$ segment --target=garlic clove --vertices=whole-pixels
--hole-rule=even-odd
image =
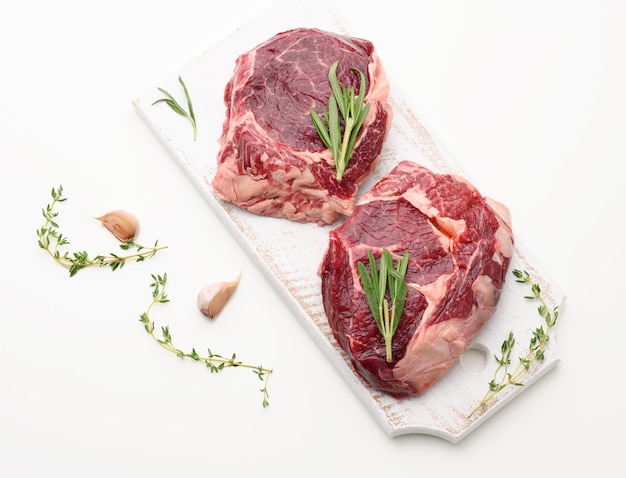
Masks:
[[[125,210],[115,210],[97,218],[120,242],[128,242],[133,240],[137,234],[139,229],[139,223],[135,215]]]
[[[197,300],[198,307],[204,315],[212,319],[217,317],[236,290],[241,278],[241,271],[238,276],[234,281],[216,283],[206,286],[199,292]]]

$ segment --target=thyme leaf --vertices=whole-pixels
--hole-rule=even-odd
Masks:
[[[238,360],[235,353],[228,357],[214,353],[208,347],[206,355],[200,355],[194,348],[189,352],[185,352],[179,349],[173,344],[172,337],[168,326],[162,327],[160,338],[155,332],[155,324],[150,318],[150,314],[152,309],[155,305],[169,302],[166,292],[167,274],[161,275],[152,275],[153,282],[149,285],[152,289],[152,301],[144,313],[142,313],[139,320],[144,326],[145,331],[151,336],[156,343],[164,349],[174,354],[181,359],[188,358],[194,361],[203,363],[209,369],[211,373],[217,373],[229,367],[238,367],[250,369],[263,383],[261,390],[263,397],[262,405],[264,409],[269,406],[269,395],[267,386],[269,377],[273,371],[260,365],[252,365],[246,364]]]
[[[183,88],[187,103],[188,111],[185,110],[174,98],[169,92],[162,88],[158,87],[158,89],[167,97],[159,99],[151,104],[154,105],[162,102],[168,105],[176,113],[186,118],[191,122],[193,130],[193,136],[194,142],[197,138],[197,127],[196,120],[192,104],[188,90],[181,76],[179,74],[178,79]]]
[[[328,101],[328,105],[323,114],[324,119],[313,107],[310,112],[311,118],[318,134],[327,148],[332,151],[335,167],[337,172],[336,177],[340,182],[352,153],[355,143],[364,119],[370,108],[370,104],[364,104],[365,92],[365,75],[357,68],[350,68],[359,74],[360,78],[359,92],[356,94],[354,87],[347,87],[339,82],[336,73],[339,61],[335,61],[330,67],[328,76],[332,91]],[[343,133],[341,127],[341,119],[343,119]]]
[[[545,350],[550,338],[550,334],[558,319],[558,306],[550,308],[542,294],[539,284],[534,281],[528,272],[515,269],[511,272],[516,278],[516,282],[530,285],[532,294],[523,297],[529,300],[537,300],[539,304],[537,310],[539,314],[544,320],[544,324],[534,330],[529,343],[526,353],[518,358],[518,364],[514,370],[510,370],[512,353],[516,342],[512,330],[501,346],[501,356],[494,356],[498,364],[494,372],[493,378],[488,385],[488,389],[483,398],[467,417],[469,418],[481,408],[491,401],[498,393],[510,385],[517,386],[523,386],[523,379],[535,362],[545,358]]]
[[[408,289],[405,279],[409,258],[407,250],[394,269],[393,257],[387,249],[383,249],[380,260],[380,264],[377,268],[376,260],[371,250],[368,251],[369,268],[371,273],[362,262],[357,262],[357,267],[363,288],[375,322],[385,341],[386,355],[386,362],[391,363],[393,359],[392,354],[392,340],[402,315]],[[391,300],[391,307],[388,305]]]
[[[114,271],[122,268],[129,260],[140,262],[152,257],[159,251],[167,248],[167,246],[158,247],[158,239],[151,248],[146,247],[131,240],[120,244],[120,248],[124,251],[135,250],[133,254],[119,255],[112,253],[91,257],[86,251],[72,252],[60,252],[62,247],[70,244],[69,239],[60,232],[57,220],[58,212],[54,210],[56,205],[67,200],[63,195],[63,186],[51,190],[52,201],[41,211],[45,220],[41,228],[36,231],[38,238],[38,246],[43,249],[58,263],[69,271],[70,277],[74,276],[79,270],[89,267],[109,267]]]

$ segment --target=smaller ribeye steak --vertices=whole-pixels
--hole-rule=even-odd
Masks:
[[[330,232],[329,245],[319,268],[322,285],[323,304],[331,328],[338,343],[348,356],[357,372],[374,388],[399,398],[422,393],[445,374],[468,348],[476,334],[495,312],[509,265],[514,243],[509,210],[500,203],[482,196],[472,184],[457,175],[438,174],[413,162],[402,161],[359,200],[351,217]],[[392,342],[392,363],[387,363],[384,340],[372,316],[357,268],[357,262],[364,262],[369,270],[368,251],[372,251],[378,262],[383,247],[391,252],[396,263],[406,250],[410,253],[410,259],[405,279],[409,287],[403,314]]]
[[[382,64],[370,41],[315,29],[300,28],[279,33],[237,58],[233,76],[226,86],[224,94],[226,113],[217,159],[218,167],[212,183],[216,196],[260,215],[280,217],[300,222],[333,223],[340,215],[351,215],[358,188],[375,167],[392,120],[392,110],[387,102],[389,86]],[[370,107],[342,180],[337,180],[333,157],[320,138],[310,116],[312,107],[321,114],[326,108],[332,91],[328,77],[330,66],[338,60],[337,77],[340,83],[359,92],[360,76],[352,67],[365,74],[366,102]]]

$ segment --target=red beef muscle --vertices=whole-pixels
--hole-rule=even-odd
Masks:
[[[469,346],[475,335],[495,311],[509,264],[513,243],[509,212],[503,205],[483,197],[468,181],[455,176],[437,174],[412,162],[404,161],[396,167],[360,199],[351,217],[330,233],[329,246],[319,267],[324,308],[335,337],[360,375],[375,388],[397,397],[421,394],[446,373]],[[393,341],[393,362],[387,364],[384,341],[372,317],[357,271],[358,261],[368,264],[367,251],[372,250],[378,261],[383,248],[389,249],[396,262],[406,250],[410,252],[410,261],[406,276],[409,289],[403,315]]]
[[[358,188],[374,168],[391,122],[392,113],[387,101],[389,86],[383,68],[371,42],[365,40],[312,29],[294,29],[276,35],[238,58],[233,76],[225,88],[224,98],[227,109],[218,154],[218,168],[212,182],[217,198],[229,201],[258,214],[326,224],[332,223],[341,215],[351,215]],[[326,108],[331,90],[327,72],[334,61],[339,61],[337,76],[341,83],[359,88],[360,78],[351,68],[358,68],[365,74],[367,91],[365,101],[370,104],[370,110],[364,122],[361,133],[341,182],[337,181],[332,155],[320,140],[310,117],[311,108],[321,112]]]

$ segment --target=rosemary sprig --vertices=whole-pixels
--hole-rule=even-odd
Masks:
[[[110,267],[113,271],[122,268],[128,260],[139,262],[152,257],[160,250],[167,248],[167,246],[158,247],[158,239],[152,247],[145,247],[131,240],[120,244],[120,248],[125,251],[136,249],[135,253],[127,255],[119,255],[112,253],[90,257],[86,251],[75,252],[71,254],[67,252],[61,253],[60,248],[69,244],[69,239],[58,231],[59,226],[56,220],[58,213],[54,209],[57,203],[64,202],[67,198],[63,196],[63,187],[59,185],[58,189],[52,188],[52,201],[42,211],[45,221],[42,227],[36,231],[40,248],[44,249],[54,260],[69,271],[70,277],[74,276],[79,270],[92,266],[101,267]]]
[[[542,295],[540,285],[534,282],[528,272],[516,269],[511,272],[516,278],[516,282],[530,285],[532,294],[524,297],[526,299],[539,301],[538,314],[544,319],[545,329],[543,325],[534,330],[528,348],[524,356],[519,357],[518,365],[513,371],[509,371],[512,352],[515,345],[515,339],[512,330],[501,347],[502,357],[494,356],[498,363],[488,389],[482,400],[472,411],[467,418],[469,418],[490,401],[501,391],[510,385],[517,386],[523,386],[522,380],[536,361],[545,359],[545,350],[550,338],[550,334],[558,319],[558,306],[550,309]]]
[[[386,352],[386,361],[392,363],[392,338],[396,331],[403,312],[407,291],[407,284],[405,279],[409,258],[409,253],[405,252],[402,258],[398,262],[395,269],[392,256],[388,249],[383,249],[380,260],[380,265],[378,269],[375,258],[372,252],[368,250],[368,256],[371,276],[363,262],[358,262],[357,267],[370,309],[381,334],[385,338]],[[389,301],[386,296],[388,291],[391,302],[391,313],[389,309]]]
[[[370,104],[364,104],[365,92],[365,75],[357,68],[350,68],[360,74],[360,83],[358,96],[353,87],[347,87],[338,81],[336,71],[339,61],[335,61],[330,67],[328,76],[332,91],[328,101],[328,107],[323,111],[324,121],[314,108],[310,112],[311,118],[318,133],[323,142],[332,152],[337,173],[336,178],[340,182],[346,168],[363,121],[369,110]],[[343,135],[339,114],[343,120]]]
[[[140,322],[143,323],[146,331],[158,345],[171,352],[182,359],[187,358],[203,363],[209,368],[211,373],[217,373],[228,367],[239,367],[251,369],[263,383],[263,387],[259,390],[263,393],[263,399],[262,404],[264,408],[269,407],[268,380],[273,370],[260,366],[248,365],[236,360],[236,354],[234,353],[228,358],[214,353],[208,348],[206,356],[200,356],[193,347],[191,352],[187,353],[177,348],[173,345],[172,338],[168,326],[162,327],[161,332],[162,338],[158,338],[155,332],[155,326],[149,316],[152,309],[155,304],[169,302],[166,292],[167,273],[160,275],[152,275],[153,282],[149,285],[152,289],[152,301],[145,312],[140,317]]]
[[[172,110],[178,114],[187,118],[191,122],[193,129],[193,136],[194,142],[197,138],[197,126],[192,104],[188,90],[181,76],[179,74],[178,79],[183,88],[187,103],[188,111],[185,110],[174,98],[169,92],[162,88],[158,87],[159,92],[160,90],[167,97],[156,100],[152,105],[162,102],[166,103]]]

